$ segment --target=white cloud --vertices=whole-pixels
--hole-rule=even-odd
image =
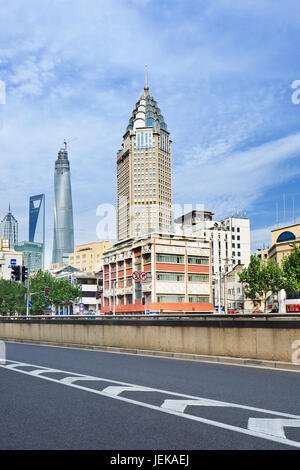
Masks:
[[[158,101],[168,124],[173,141],[174,203],[202,202],[223,216],[234,208],[250,208],[266,189],[297,174],[295,158],[299,149],[299,135],[281,127],[292,111],[282,107],[285,90],[281,80],[285,70],[281,65],[288,55],[274,31],[272,20],[279,22],[278,5],[271,19],[264,1],[251,12],[251,2],[246,0],[237,8],[234,2],[189,2],[189,9],[180,1],[171,1],[101,0],[64,0],[57,2],[46,0],[18,0],[5,6],[6,14],[0,18],[0,45],[1,67],[0,78],[7,84],[7,103],[0,112],[0,136],[1,188],[0,211],[4,216],[10,199],[14,213],[21,223],[19,236],[27,238],[28,196],[46,192],[48,253],[52,247],[53,211],[53,169],[57,153],[65,138],[77,138],[69,145],[72,180],[76,243],[94,240],[97,221],[96,208],[101,203],[114,203],[116,198],[116,154],[133,107],[143,89],[144,63],[149,65],[150,91]],[[297,21],[292,19],[292,14],[281,8],[285,26],[289,20],[295,30]],[[298,69],[293,65],[289,70],[293,80]],[[289,48],[293,56],[293,40]],[[256,38],[256,26],[260,29]]]

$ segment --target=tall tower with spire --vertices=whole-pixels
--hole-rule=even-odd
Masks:
[[[118,240],[125,239],[156,231],[163,232],[169,231],[172,221],[171,145],[170,134],[158,104],[149,93],[147,65],[145,71],[145,81],[144,90],[140,98],[135,105],[123,138],[122,148],[117,152],[117,222]]]
[[[9,240],[9,245],[12,250],[14,249],[14,245],[18,242],[18,223],[14,216],[12,215],[11,211],[10,202],[7,215],[2,219],[0,226],[0,236],[4,239]]]
[[[74,252],[74,234],[73,219],[72,196],[71,191],[70,168],[68,157],[67,146],[66,142],[64,142],[64,147],[59,150],[57,159],[55,162],[54,187],[54,230],[53,245],[52,264],[59,263],[68,263],[68,254]]]

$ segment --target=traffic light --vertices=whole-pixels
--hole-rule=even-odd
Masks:
[[[21,277],[21,266],[13,266],[12,269],[12,280],[17,281],[19,281]]]
[[[49,296],[49,288],[47,287],[45,287],[44,292],[44,296],[47,297]]]
[[[22,268],[22,282],[26,282],[24,281],[28,279],[28,267],[27,269],[24,265]]]

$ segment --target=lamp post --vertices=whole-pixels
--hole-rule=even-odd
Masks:
[[[28,270],[26,288],[26,319],[28,319],[29,315],[29,307],[30,295],[29,291],[30,277],[31,259],[31,252],[28,252]]]
[[[115,315],[115,306],[116,298],[115,300],[116,294],[115,295],[116,290],[116,280],[113,280],[113,315]]]

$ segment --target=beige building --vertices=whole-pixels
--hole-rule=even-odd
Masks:
[[[74,267],[80,270],[80,271],[92,273],[93,272],[98,272],[102,269],[103,265],[103,259],[102,261],[103,252],[109,249],[113,244],[107,240],[105,241],[97,242],[80,245],[76,246],[74,253],[69,254],[69,264]]]
[[[271,230],[272,245],[268,252],[268,258],[273,260],[279,264],[281,264],[284,256],[288,256],[292,250],[294,242],[300,248],[300,223],[285,226]]]
[[[269,248],[265,248],[263,249],[258,249],[255,251],[255,255],[260,259],[263,261],[267,261],[268,257]]]
[[[117,231],[118,241],[155,231],[169,231],[172,221],[171,156],[171,139],[166,124],[157,103],[149,92],[146,72],[144,92],[136,104],[123,137],[122,149],[117,152]]]
[[[0,237],[0,279],[4,279],[9,280],[11,279],[12,271],[10,267],[12,258],[15,260],[15,265],[24,266],[24,257],[22,252],[18,252],[10,248],[8,239],[4,239]]]

